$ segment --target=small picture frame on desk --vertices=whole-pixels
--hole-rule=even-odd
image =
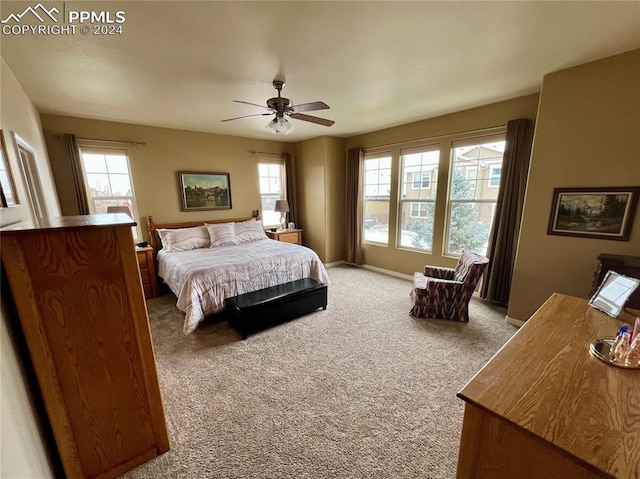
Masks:
[[[622,275],[613,271],[608,271],[599,287],[588,303],[592,307],[604,312],[613,317],[617,317],[622,311],[627,301],[636,288],[640,285],[640,280]]]

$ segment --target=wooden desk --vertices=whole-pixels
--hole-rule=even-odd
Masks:
[[[500,479],[554,478],[571,479],[609,477],[624,478],[640,478],[640,371],[612,367],[591,356],[588,346],[593,340],[614,335],[623,322],[587,306],[587,300],[555,293],[548,300],[457,395],[466,402],[460,447],[457,475],[459,479],[475,478]],[[620,319],[632,324],[634,316],[625,311]]]

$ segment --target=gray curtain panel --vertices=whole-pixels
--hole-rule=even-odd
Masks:
[[[495,304],[504,305],[508,304],[523,206],[530,157],[531,143],[528,133],[529,119],[516,119],[508,122],[507,126],[506,141],[499,192],[496,205],[496,212],[490,237],[487,255],[490,259],[480,297]]]
[[[78,207],[78,214],[83,215],[88,215],[90,212],[84,180],[82,170],[80,153],[75,134],[63,134],[64,139],[71,168]]]
[[[286,186],[286,197],[289,207],[289,222],[295,223],[297,228],[299,228],[297,217],[295,186],[295,172],[292,157],[290,153],[284,153],[283,156],[285,168]]]
[[[362,238],[363,216],[363,205],[362,194],[364,150],[361,148],[348,149],[347,156],[346,197],[346,219],[345,230],[346,252],[346,263],[359,265],[363,263]]]

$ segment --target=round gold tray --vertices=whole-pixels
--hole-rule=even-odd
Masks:
[[[604,362],[610,365],[621,368],[628,369],[640,369],[640,365],[628,365],[621,363],[613,361],[609,358],[610,349],[614,342],[616,338],[604,338],[593,341],[590,345],[590,351],[592,355]]]

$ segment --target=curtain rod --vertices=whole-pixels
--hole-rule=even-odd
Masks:
[[[368,147],[369,148],[363,148],[364,151],[377,149],[400,145],[407,145],[412,143],[428,141],[444,138],[470,134],[481,133],[487,133],[500,130],[506,128],[506,125],[500,125],[496,126],[488,127],[480,129],[463,131],[440,135],[416,139],[412,140],[402,141]]]
[[[284,153],[275,153],[265,152],[253,151],[252,149],[251,153],[255,155],[265,155],[274,156],[283,157]]]
[[[82,138],[78,137],[77,140],[84,141],[94,141],[111,143],[130,144],[134,146],[145,146],[148,144],[143,141],[137,141],[115,140],[104,139],[88,138]],[[62,139],[62,136],[55,134],[57,135],[53,135],[53,138],[58,139]]]

